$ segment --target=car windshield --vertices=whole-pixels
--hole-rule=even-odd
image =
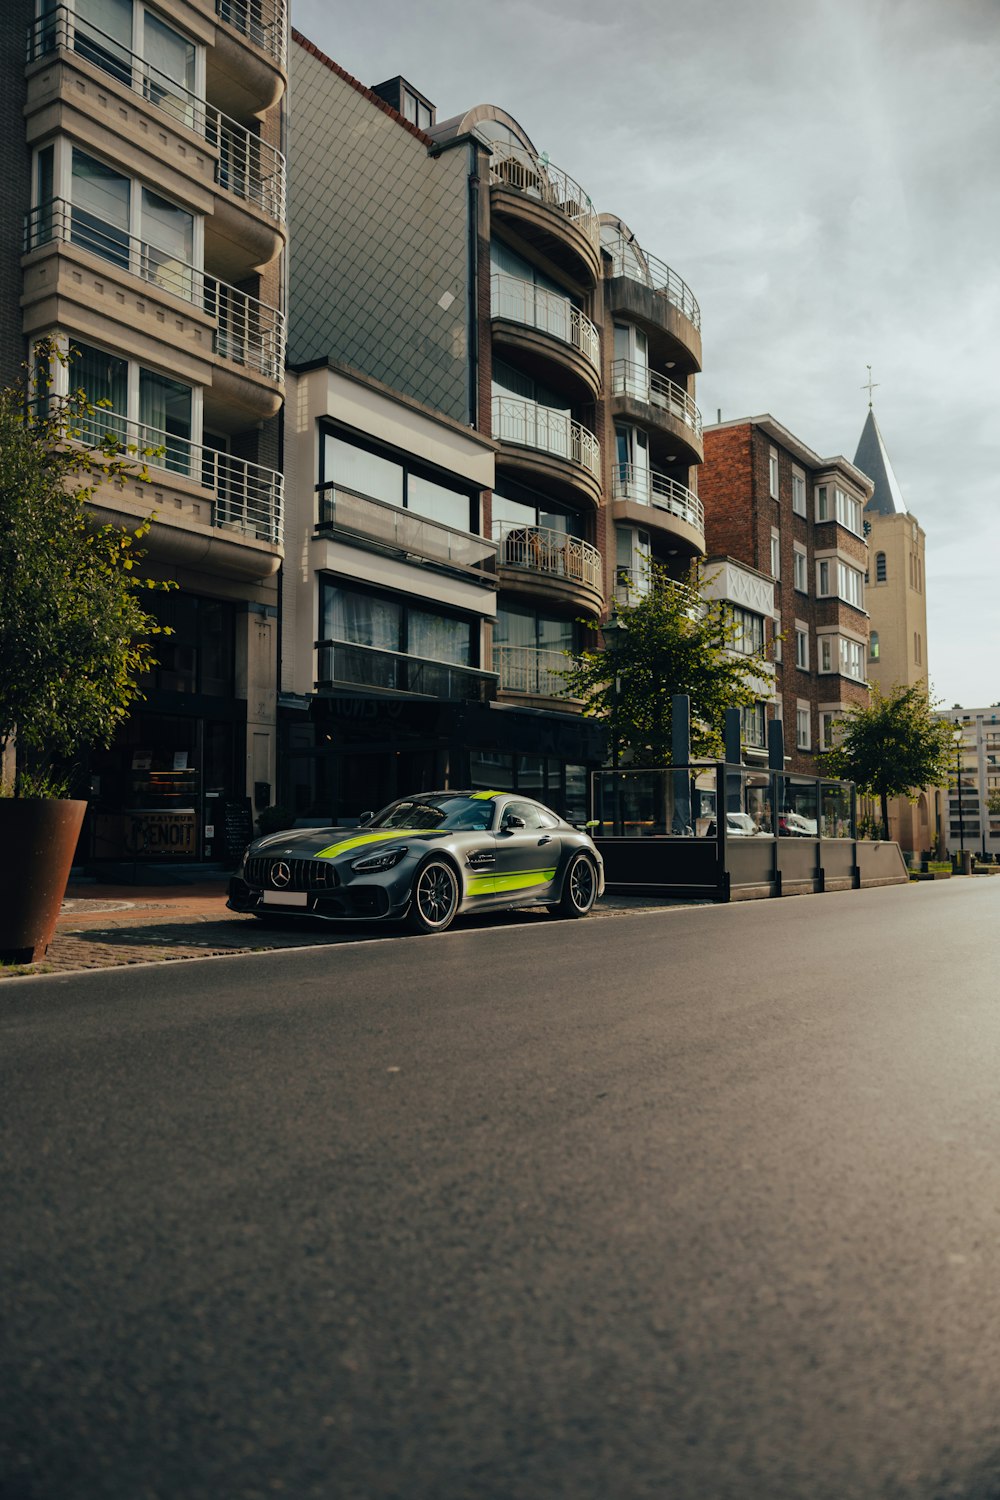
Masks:
[[[466,796],[435,796],[424,799],[407,799],[392,804],[373,818],[368,826],[377,830],[408,829],[447,830],[488,830],[492,825],[494,806],[493,801]]]

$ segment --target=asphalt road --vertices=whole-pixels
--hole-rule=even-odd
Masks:
[[[7,1500],[544,1500],[855,1500],[983,1500],[1000,1495],[1000,880],[971,880],[565,924],[551,922],[6,983],[0,1006],[0,1496]]]

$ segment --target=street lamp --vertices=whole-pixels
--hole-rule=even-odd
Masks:
[[[964,819],[962,799],[961,770],[961,748],[964,737],[963,731],[959,726],[952,733],[952,738],[955,745],[956,755],[956,772],[960,837],[960,868],[964,870]]]
[[[621,672],[616,658],[628,629],[627,624],[616,615],[612,615],[601,627],[605,651],[611,654],[611,664],[614,668],[611,726],[612,736],[612,768],[617,771],[619,758],[618,743],[618,728],[621,691]]]

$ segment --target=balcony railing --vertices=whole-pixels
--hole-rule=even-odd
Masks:
[[[502,441],[540,450],[574,462],[600,480],[600,443],[595,435],[564,413],[523,398],[494,394],[492,402],[492,435]]]
[[[668,265],[644,252],[635,241],[629,240],[614,226],[604,225],[601,232],[602,247],[612,258],[612,275],[633,280],[664,296],[666,300],[684,314],[697,330],[701,328],[700,308],[690,288]]]
[[[346,532],[375,541],[393,549],[465,569],[471,569],[497,556],[497,544],[484,537],[456,530],[415,513],[360,494],[341,485],[330,484],[321,488],[318,494],[318,527]]]
[[[213,351],[229,363],[249,368],[274,381],[284,380],[285,321],[282,313],[173,255],[103,221],[86,210],[56,198],[30,211],[26,218],[24,244],[26,252],[52,242],[70,243],[98,256],[122,270],[156,286],[200,309],[215,321]]]
[[[218,19],[248,39],[267,53],[283,69],[286,61],[287,0],[216,0],[215,9]]]
[[[587,585],[598,593],[602,592],[602,560],[599,551],[589,543],[553,529],[528,527],[515,522],[494,522],[493,535],[499,546],[499,565],[561,578]]]
[[[117,443],[118,451],[153,470],[182,476],[210,492],[213,498],[213,524],[280,547],[283,540],[283,478],[282,474],[142,421],[138,421],[96,405],[76,436],[89,447],[102,448],[110,441]]]
[[[317,687],[324,688],[342,686],[411,694],[440,699],[486,701],[496,681],[496,674],[475,669],[363,645],[336,641],[317,642]]]
[[[570,698],[564,674],[571,666],[570,658],[559,651],[497,644],[494,648],[494,666],[499,676],[500,690],[551,698]]]
[[[542,157],[537,157],[522,147],[508,142],[492,141],[491,145],[490,184],[514,189],[559,211],[578,227],[596,249],[600,249],[601,237],[600,221],[590,198],[577,182]]]
[[[596,369],[600,371],[600,341],[597,327],[566,298],[532,283],[505,273],[494,273],[491,277],[491,309],[493,317],[508,319],[539,330],[572,346],[585,356]]]
[[[679,482],[657,472],[633,464],[616,464],[613,475],[613,499],[621,499],[667,511],[704,533],[704,512],[700,498]]]
[[[635,361],[620,359],[612,363],[612,394],[631,396],[666,413],[685,425],[700,439],[702,435],[702,420],[700,412],[689,394],[679,385]]]
[[[72,52],[100,69],[178,123],[193,131],[218,151],[215,182],[223,190],[262,209],[272,218],[283,223],[285,215],[285,161],[281,152],[274,148],[81,16],[59,4],[28,27],[27,62],[32,62],[58,51]]]

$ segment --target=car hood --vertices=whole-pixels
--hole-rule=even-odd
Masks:
[[[258,840],[253,847],[254,854],[285,855],[297,858],[318,858],[335,859],[343,855],[386,844],[404,842],[415,838],[433,841],[448,837],[448,832],[425,829],[399,829],[374,831],[356,827],[350,828],[329,827],[282,831]]]

